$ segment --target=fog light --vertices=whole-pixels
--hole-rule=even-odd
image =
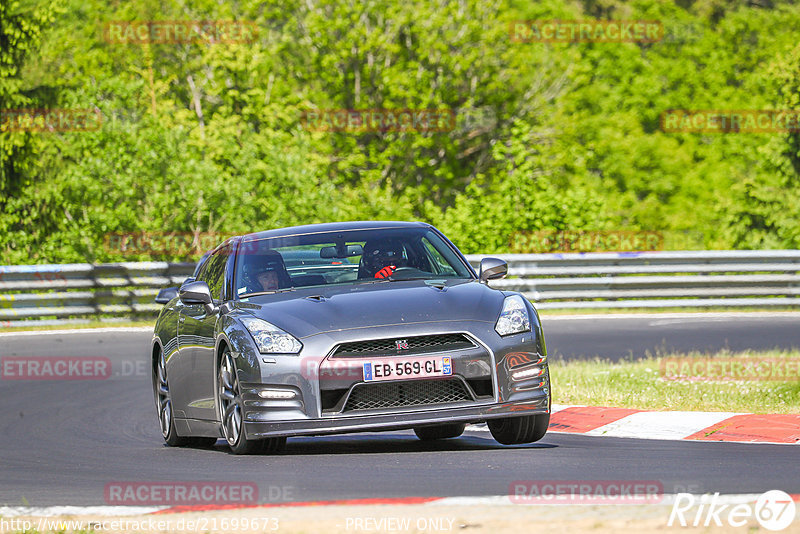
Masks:
[[[258,392],[258,396],[265,399],[280,400],[292,399],[296,398],[297,394],[296,392],[289,390],[265,389]]]
[[[537,366],[513,372],[511,376],[512,380],[522,380],[537,377],[542,375],[544,371],[541,367],[535,367]]]

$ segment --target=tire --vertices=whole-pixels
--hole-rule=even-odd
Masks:
[[[487,420],[487,425],[491,433],[495,440],[502,444],[507,445],[529,443],[535,442],[543,438],[547,431],[549,424],[550,414],[540,414],[536,415]]]
[[[190,445],[192,438],[177,435],[175,427],[165,360],[163,350],[159,350],[158,360],[154,362],[153,371],[153,383],[156,405],[162,436],[167,445],[173,447],[181,447]]]
[[[247,440],[244,429],[243,404],[235,363],[230,351],[226,349],[221,358],[217,379],[218,397],[218,406],[223,435],[232,452],[238,455],[260,453],[265,444],[258,440]]]
[[[433,426],[415,427],[414,431],[418,438],[423,441],[428,441],[452,438],[455,438],[461,436],[465,430],[466,424],[460,423],[452,423]]]

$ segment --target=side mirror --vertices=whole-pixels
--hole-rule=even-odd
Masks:
[[[190,305],[203,304],[208,314],[216,312],[219,309],[214,305],[210,290],[206,282],[202,281],[195,281],[184,284],[180,287],[179,294],[180,299],[183,304]]]
[[[506,262],[502,259],[490,257],[481,259],[479,277],[480,281],[485,282],[489,280],[504,278],[508,272],[508,267]]]
[[[155,298],[155,302],[159,304],[166,304],[176,297],[178,296],[178,287],[162,288],[158,294]]]

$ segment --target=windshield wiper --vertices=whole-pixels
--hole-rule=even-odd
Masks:
[[[298,288],[291,287],[293,288],[287,288],[275,290],[271,290],[251,293],[244,294],[239,296],[240,299],[245,298],[253,296],[258,296],[268,294],[272,294],[286,292],[294,291]]]
[[[390,279],[388,278],[381,278],[377,279],[367,279],[357,280],[352,282],[352,285],[363,285],[381,283],[390,281]]]

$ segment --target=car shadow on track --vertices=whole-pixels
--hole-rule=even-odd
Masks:
[[[370,454],[471,451],[538,449],[557,448],[555,444],[544,442],[516,445],[501,445],[492,438],[466,434],[458,438],[430,441],[421,441],[413,435],[364,433],[345,435],[289,438],[285,450],[277,453],[265,453],[264,456],[303,456],[349,454],[365,455]],[[231,452],[221,439],[210,449],[222,452]]]

